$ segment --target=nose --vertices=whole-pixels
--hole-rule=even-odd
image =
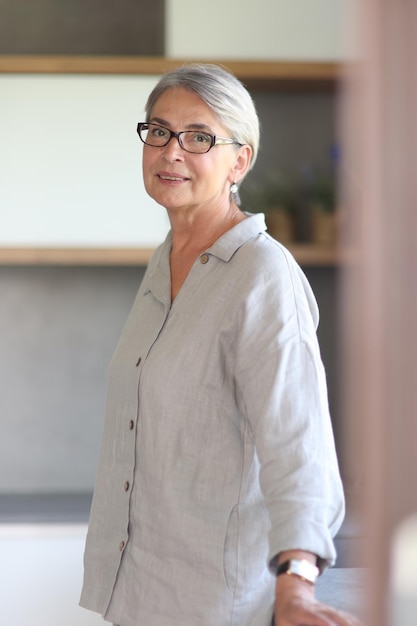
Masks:
[[[170,161],[175,160],[182,160],[184,153],[184,151],[180,145],[178,137],[173,135],[170,139],[167,145],[163,147],[164,152],[163,157]]]

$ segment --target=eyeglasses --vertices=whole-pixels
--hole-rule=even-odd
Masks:
[[[181,148],[190,153],[200,154],[207,153],[213,146],[218,145],[232,144],[241,146],[244,145],[231,138],[219,137],[206,132],[195,130],[174,132],[162,126],[151,123],[138,123],[137,128],[138,135],[144,144],[156,147],[163,147],[167,145],[173,136],[176,138]]]

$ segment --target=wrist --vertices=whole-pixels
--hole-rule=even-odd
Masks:
[[[295,577],[314,587],[317,578],[319,574],[319,568],[310,560],[304,559],[290,558],[284,561],[280,560],[277,567],[277,578],[282,577]]]

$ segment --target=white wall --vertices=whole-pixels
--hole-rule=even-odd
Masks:
[[[0,75],[1,114],[0,119],[0,246],[132,246],[153,247],[165,237],[168,227],[165,211],[150,200],[143,188],[141,174],[141,147],[135,131],[136,123],[142,118],[145,99],[158,77],[47,75]],[[210,0],[210,7],[194,0],[166,0],[166,54],[171,57],[199,58],[334,60],[342,56],[342,23],[346,0],[259,0],[252,2],[237,0]]]
[[[190,58],[213,58],[334,61],[342,58],[345,52],[345,23],[348,0],[258,0],[254,2],[242,0],[211,0],[207,2],[198,2],[194,0],[166,0],[166,44],[167,56]]]
[[[136,133],[136,123],[144,118],[143,111],[147,96],[155,83],[157,77],[48,75],[0,75],[1,112],[0,119],[0,168],[1,174],[0,197],[0,245],[116,245],[152,247],[162,240],[169,228],[165,211],[149,198],[143,188],[141,166],[142,145]]]

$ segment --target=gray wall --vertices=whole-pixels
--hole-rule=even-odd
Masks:
[[[277,171],[286,174],[300,176],[310,169],[327,170],[331,165],[331,150],[336,141],[337,135],[335,94],[329,91],[305,92],[286,92],[278,93],[263,91],[253,91],[252,95],[261,121],[261,142],[259,156],[250,177],[261,180]]]
[[[86,491],[92,487],[104,411],[107,368],[119,334],[132,302],[143,273],[141,268],[33,267],[1,267],[0,272],[0,427],[0,493],[43,491]]]
[[[56,492],[67,493],[92,490],[104,414],[107,367],[143,274],[143,268],[113,267],[0,267],[0,429],[0,494],[15,493]],[[337,377],[335,346],[336,322],[335,312],[336,296],[336,271],[331,268],[306,268],[321,308],[320,339],[328,373],[331,401],[335,413],[335,392]]]

